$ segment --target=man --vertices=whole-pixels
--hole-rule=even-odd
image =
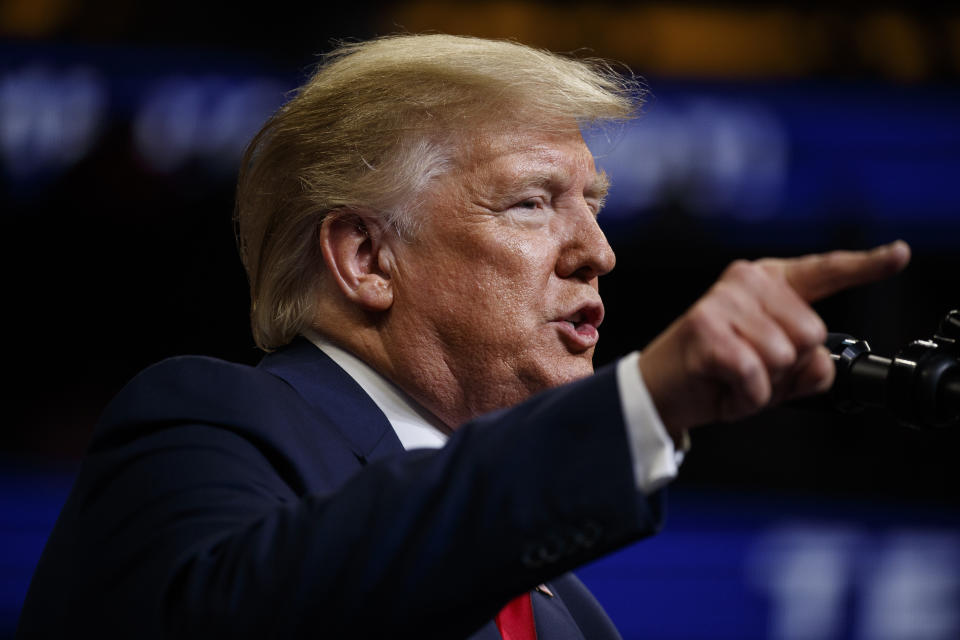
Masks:
[[[238,238],[251,285],[254,336],[268,354],[256,369],[195,357],[168,360],[140,374],[109,406],[34,578],[18,631],[25,637],[94,632],[107,637],[221,637],[614,638],[617,632],[569,570],[658,529],[661,486],[675,476],[688,429],[705,422],[742,417],[785,398],[827,389],[833,366],[823,347],[825,328],[808,303],[844,287],[890,275],[905,265],[909,252],[902,242],[872,251],[733,264],[704,298],[645,349],[594,375],[591,361],[604,311],[596,282],[614,266],[614,255],[595,220],[607,188],[580,136],[580,127],[626,118],[635,110],[633,86],[601,67],[562,58],[514,44],[443,36],[404,36],[351,45],[335,53],[255,138],[244,161],[238,192]]]

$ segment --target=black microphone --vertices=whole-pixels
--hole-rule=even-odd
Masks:
[[[880,407],[890,410],[900,422],[912,427],[929,429],[960,425],[960,310],[952,310],[944,318],[936,334],[929,340],[916,340],[903,347],[893,358],[873,354],[868,343],[845,334],[829,333],[826,344],[836,365],[836,379],[828,394],[835,407],[846,412],[857,411],[867,406]]]

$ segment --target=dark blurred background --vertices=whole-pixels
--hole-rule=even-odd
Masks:
[[[10,379],[0,447],[0,637],[11,634],[30,573],[76,470],[98,414],[112,395],[139,369],[166,356],[195,352],[254,364],[259,357],[248,332],[246,281],[234,247],[231,219],[237,159],[248,139],[336,40],[424,30],[512,39],[554,50],[614,59],[646,80],[649,92],[644,118],[620,128],[589,134],[589,143],[615,185],[602,221],[620,262],[601,285],[608,312],[597,357],[600,365],[642,346],[698,297],[733,259],[869,246],[903,237],[915,250],[910,268],[890,281],[850,291],[816,305],[831,329],[868,339],[875,352],[890,356],[910,340],[931,337],[944,314],[960,300],[960,9],[901,3],[845,4],[574,2],[353,2],[338,8],[280,0],[265,4],[110,0],[0,0],[0,206],[6,239],[3,255]],[[803,406],[782,408],[737,424],[703,427],[673,489],[670,520],[663,535],[582,570],[627,638],[960,638],[960,430],[912,431],[878,410],[846,415]]]

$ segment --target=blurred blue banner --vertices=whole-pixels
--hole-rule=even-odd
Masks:
[[[953,248],[960,238],[960,190],[953,188],[960,173],[960,88],[954,86],[812,81],[698,84],[652,79],[644,117],[623,126],[588,132],[588,141],[615,185],[602,220],[607,228],[637,234],[654,216],[677,215],[722,235],[725,241],[758,245],[818,241],[843,225],[860,228],[866,239],[889,239],[904,227],[929,230],[912,241]],[[118,128],[129,142],[103,165],[135,162],[145,173],[160,177],[200,169],[214,183],[232,182],[242,149],[265,118],[280,105],[298,79],[279,75],[253,60],[169,50],[19,47],[0,45],[0,173],[14,198],[30,184],[56,185],[56,178],[93,155]]]
[[[736,225],[790,225],[827,230],[841,224],[858,224],[880,228],[922,224],[960,230],[960,191],[952,187],[960,173],[960,88],[888,86],[804,82],[787,85],[678,85],[656,82],[644,116],[618,130],[592,132],[588,138],[599,163],[610,175],[614,185],[606,212],[611,226],[623,227],[659,208],[671,207],[707,224],[720,221]],[[951,237],[955,246],[960,236]]]
[[[960,512],[897,504],[882,504],[778,494],[757,495],[672,490],[666,528],[658,535],[577,571],[609,612],[625,639],[692,640],[743,639],[798,640],[946,640],[960,637]]]

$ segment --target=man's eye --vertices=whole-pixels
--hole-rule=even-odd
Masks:
[[[536,199],[528,199],[520,202],[515,205],[514,204],[515,208],[534,210],[541,206],[541,202]]]

